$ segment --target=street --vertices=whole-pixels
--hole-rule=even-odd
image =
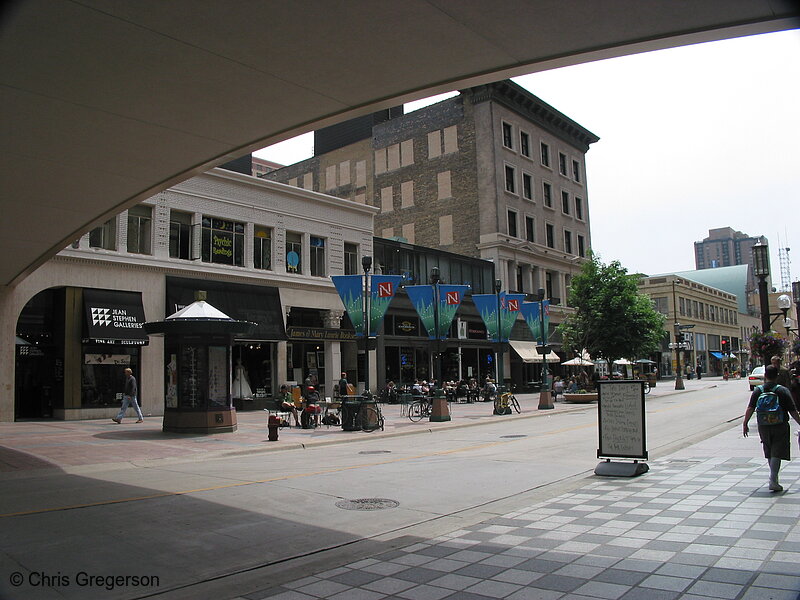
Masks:
[[[121,587],[112,590],[63,586],[53,590],[39,587],[25,598],[133,598],[158,593],[174,599],[207,596],[209,588],[229,598],[246,591],[254,578],[282,581],[297,576],[298,561],[289,559],[303,557],[304,572],[388,550],[416,535],[432,536],[464,527],[537,498],[544,498],[583,483],[597,465],[597,406],[593,405],[531,417],[506,418],[481,425],[393,437],[374,434],[368,441],[178,462],[144,468],[97,465],[78,474],[52,473],[4,478],[0,510],[3,526],[3,592],[13,599],[16,589],[7,587],[7,572],[16,571],[158,576],[158,586],[151,589]],[[651,461],[738,424],[748,397],[746,381],[715,381],[715,387],[647,399],[647,444]],[[342,510],[337,501],[379,498],[396,502],[398,506],[382,510]],[[753,454],[752,443],[743,452]]]

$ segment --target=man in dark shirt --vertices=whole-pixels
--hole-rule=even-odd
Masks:
[[[743,435],[747,438],[749,430],[748,423],[755,410],[758,399],[763,391],[772,391],[779,397],[780,409],[784,412],[782,423],[772,425],[758,424],[758,430],[765,456],[768,461],[770,469],[769,489],[776,492],[783,491],[783,487],[779,484],[778,474],[782,460],[790,461],[790,431],[788,419],[789,414],[800,425],[800,418],[788,389],[781,385],[777,384],[778,370],[775,366],[771,365],[765,368],[765,382],[763,386],[756,386],[752,394],[744,416],[743,429]]]
[[[138,391],[138,387],[137,382],[130,367],[124,370],[126,379],[124,389],[121,409],[115,418],[111,418],[116,424],[121,424],[123,418],[129,405],[132,405],[138,417],[137,423],[143,422],[143,416],[137,401]]]

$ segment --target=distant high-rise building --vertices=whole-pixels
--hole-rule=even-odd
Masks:
[[[709,229],[709,235],[704,240],[694,243],[695,249],[695,261],[697,270],[738,265],[749,264],[748,289],[753,291],[757,286],[757,280],[753,274],[752,246],[761,241],[767,244],[767,238],[763,236],[754,237],[744,233],[736,231],[729,227]],[[770,290],[771,288],[771,279],[767,279]]]

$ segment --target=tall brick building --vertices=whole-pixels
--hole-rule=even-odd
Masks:
[[[757,290],[758,280],[753,274],[753,267],[752,246],[762,240],[767,244],[767,239],[763,236],[756,237],[734,230],[729,227],[709,229],[709,235],[701,241],[694,242],[696,266],[697,270],[738,265],[749,265],[748,276],[748,290]],[[768,288],[772,289],[771,276],[768,280]]]
[[[598,137],[518,85],[508,80],[464,90],[457,96],[405,115],[400,108],[376,113],[318,131],[315,135],[315,157],[268,173],[266,178],[380,207],[381,213],[375,217],[375,236],[405,240],[414,244],[494,261],[504,289],[529,293],[543,287],[556,304],[564,301],[577,262],[591,249],[585,154]]]

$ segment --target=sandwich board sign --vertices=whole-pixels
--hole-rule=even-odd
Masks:
[[[649,470],[648,464],[639,461],[647,461],[646,436],[644,381],[623,380],[598,382],[598,430],[599,446],[596,457],[606,459],[596,467],[595,474],[603,476],[632,477],[640,475]],[[615,461],[612,459],[625,459],[632,462]]]

